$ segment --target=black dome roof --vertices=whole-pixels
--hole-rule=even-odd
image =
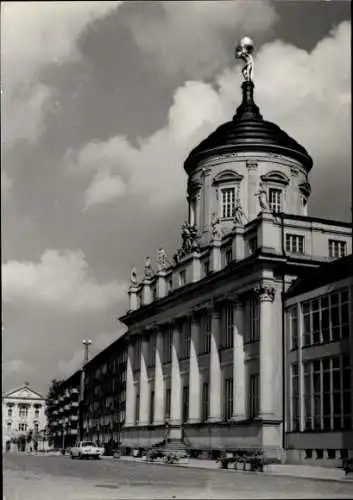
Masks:
[[[279,127],[273,123],[263,120],[258,107],[254,102],[253,97],[254,84],[250,81],[247,81],[242,84],[243,94],[243,99],[232,121],[223,124],[204,140],[195,148],[191,152],[185,162],[184,167],[187,173],[190,174],[197,164],[199,160],[216,153],[237,152],[267,152],[285,155],[301,162],[308,172],[312,168],[313,163],[312,159],[305,149],[287,134]]]

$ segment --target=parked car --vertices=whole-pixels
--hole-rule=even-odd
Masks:
[[[76,445],[72,447],[70,451],[70,455],[72,459],[77,458],[81,459],[88,458],[100,459],[104,452],[104,448],[96,446],[93,442],[89,441],[79,441]]]

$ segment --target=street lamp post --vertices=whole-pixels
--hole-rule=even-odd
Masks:
[[[78,441],[82,440],[83,436],[83,416],[84,396],[84,392],[85,370],[85,366],[88,361],[89,357],[89,347],[93,342],[90,340],[83,340],[82,343],[84,346],[84,358],[83,365],[81,371],[80,390],[79,413],[79,426]]]

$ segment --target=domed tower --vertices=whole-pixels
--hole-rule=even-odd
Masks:
[[[201,245],[208,244],[211,238],[211,230],[212,220],[220,219],[223,234],[229,233],[236,224],[245,224],[253,219],[262,211],[289,213],[295,215],[307,215],[307,205],[311,190],[308,180],[308,174],[312,167],[312,159],[305,149],[275,124],[263,119],[258,106],[254,103],[254,84],[252,80],[253,61],[251,55],[253,46],[251,40],[246,38],[241,41],[236,50],[236,57],[245,61],[242,72],[245,80],[242,85],[242,101],[231,121],[223,124],[191,151],[184,165],[188,178],[189,223],[198,227],[201,236],[200,241]]]

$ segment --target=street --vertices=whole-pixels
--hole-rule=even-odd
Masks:
[[[353,482],[346,482],[323,481],[243,473],[231,471],[211,470],[113,460],[87,461],[72,460],[66,456],[31,456],[20,454],[10,453],[4,456],[4,500],[97,500],[140,499],[174,499],[191,498],[195,499],[270,498],[353,498]]]

